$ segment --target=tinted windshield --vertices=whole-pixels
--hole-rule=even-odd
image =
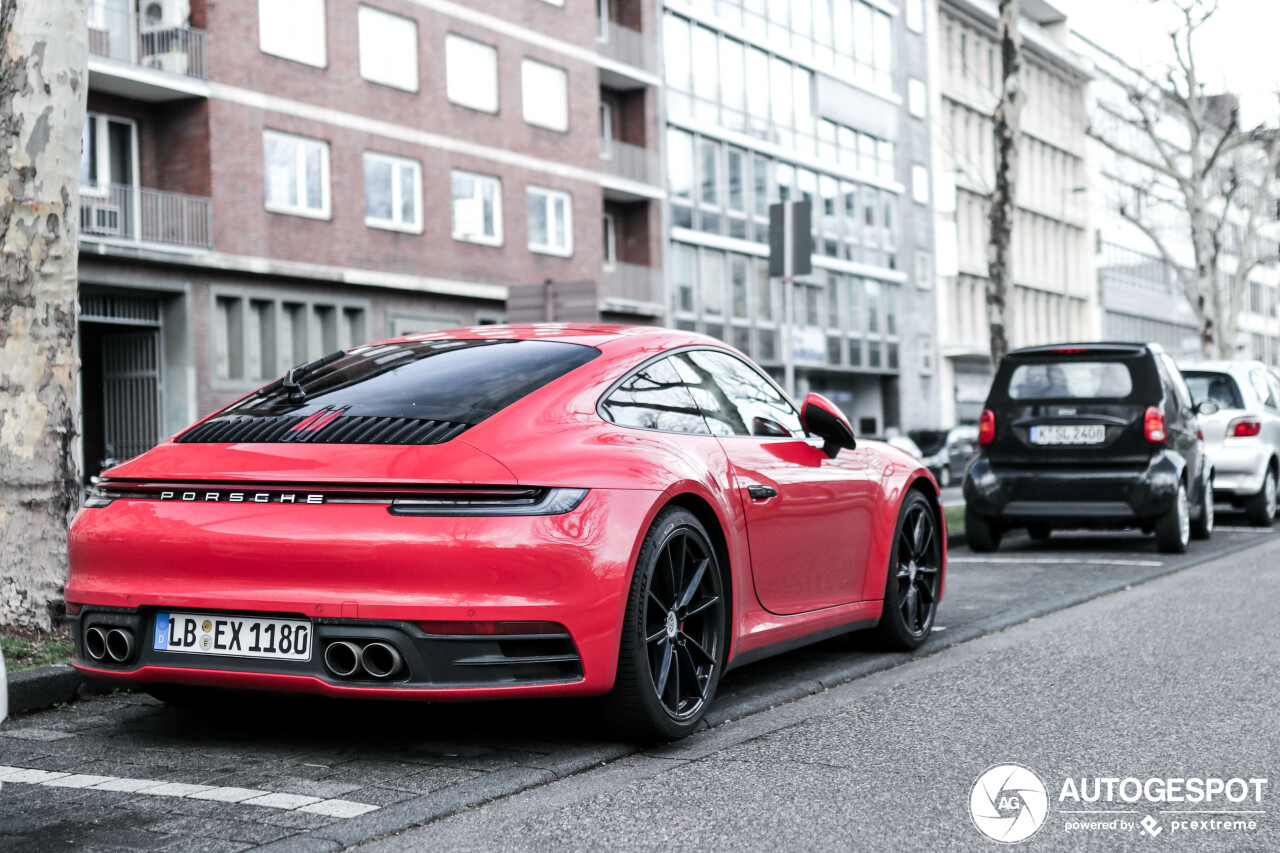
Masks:
[[[433,340],[358,347],[298,380],[301,394],[277,382],[223,411],[224,415],[251,416],[281,416],[332,407],[344,409],[347,415],[433,420],[473,425],[598,356],[600,351],[583,345],[539,340]]]
[[[1015,400],[1058,399],[1118,399],[1128,397],[1134,388],[1129,366],[1125,363],[1112,361],[1055,361],[1047,363],[1019,365],[1013,372],[1009,381],[1008,396]]]
[[[1220,408],[1244,408],[1242,395],[1233,377],[1227,374],[1215,372],[1185,371],[1183,375],[1193,400],[1197,403],[1206,400],[1210,400],[1218,404]]]

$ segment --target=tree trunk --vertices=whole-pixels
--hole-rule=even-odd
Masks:
[[[1007,294],[1012,281],[1011,240],[1016,210],[1016,188],[1018,148],[1020,143],[1020,116],[1022,97],[1020,85],[1021,53],[1021,39],[1018,27],[1021,0],[999,0],[999,37],[1002,62],[1002,79],[1001,96],[994,113],[995,167],[995,187],[991,200],[989,216],[990,236],[988,251],[989,264],[986,297],[992,365],[996,369],[1008,350],[1007,315]]]
[[[5,52],[0,59],[0,223],[0,262],[6,287],[0,295],[0,530],[0,623],[47,629],[58,611],[66,570],[67,525],[78,504],[79,487],[75,453],[77,422],[75,387],[78,365],[75,346],[78,191],[81,136],[86,114],[87,28],[85,0],[0,0],[0,30]]]

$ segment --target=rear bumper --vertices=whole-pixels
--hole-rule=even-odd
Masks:
[[[77,667],[95,677],[122,682],[203,684],[348,696],[445,700],[520,695],[584,695],[608,692],[614,681],[622,620],[638,543],[661,493],[638,490],[592,490],[576,509],[563,515],[516,517],[402,517],[379,505],[190,504],[127,500],[80,512],[70,534],[67,600],[84,608],[73,624]],[[315,640],[311,661],[303,663],[165,652],[150,648],[156,612],[165,610],[308,620]],[[346,680],[327,673],[321,659],[326,643],[340,639],[392,642],[408,665],[401,680]],[[416,624],[425,621],[555,622],[567,629],[560,645],[539,642],[521,647],[511,639],[440,637],[423,633]],[[140,648],[124,666],[97,663],[85,654],[84,629],[94,620],[130,628]]]
[[[1271,449],[1259,441],[1247,439],[1228,439],[1222,445],[1208,451],[1208,457],[1214,469],[1214,491],[1216,496],[1231,498],[1251,496],[1261,491],[1265,475],[1272,456]]]
[[[86,607],[80,616],[71,620],[71,631],[76,643],[75,667],[100,680],[135,684],[172,683],[343,696],[440,700],[524,695],[571,695],[584,690],[582,662],[569,634],[536,636],[443,636],[427,634],[414,622],[378,622],[359,620],[311,620],[313,639],[309,661],[271,660],[217,656],[156,650],[150,640],[155,628],[155,608],[132,611]],[[361,670],[343,679],[326,670],[323,651],[336,640],[362,645],[378,641],[395,647],[404,661],[399,670],[387,678],[376,678]],[[126,627],[135,639],[135,651],[127,662],[95,661],[86,656],[84,630],[94,626]]]
[[[1181,468],[1166,451],[1155,456],[1146,467],[1131,469],[1103,468],[1067,468],[1013,467],[994,465],[985,457],[980,457],[971,464],[965,480],[964,491],[967,507],[981,515],[1006,520],[1009,524],[1095,521],[1119,524],[1140,522],[1160,516],[1174,506]]]

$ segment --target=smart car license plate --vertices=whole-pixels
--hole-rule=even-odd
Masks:
[[[1031,443],[1039,445],[1076,445],[1101,444],[1105,439],[1105,425],[1044,425],[1030,427],[1030,435]]]
[[[312,646],[312,627],[309,622],[211,614],[160,612],[156,616],[153,644],[154,649],[163,651],[224,656],[310,661]]]

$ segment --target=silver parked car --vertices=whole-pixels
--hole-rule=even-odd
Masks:
[[[942,488],[946,488],[957,484],[963,480],[969,464],[978,453],[978,428],[974,426],[958,426],[948,430],[923,429],[911,431],[908,435],[914,440],[924,455],[923,460]]]
[[[1210,400],[1218,405],[1218,412],[1199,416],[1206,451],[1213,467],[1215,497],[1244,509],[1252,523],[1265,526],[1272,525],[1277,507],[1277,484],[1280,479],[1280,381],[1263,363],[1255,361],[1210,361],[1182,371],[1195,402]]]

